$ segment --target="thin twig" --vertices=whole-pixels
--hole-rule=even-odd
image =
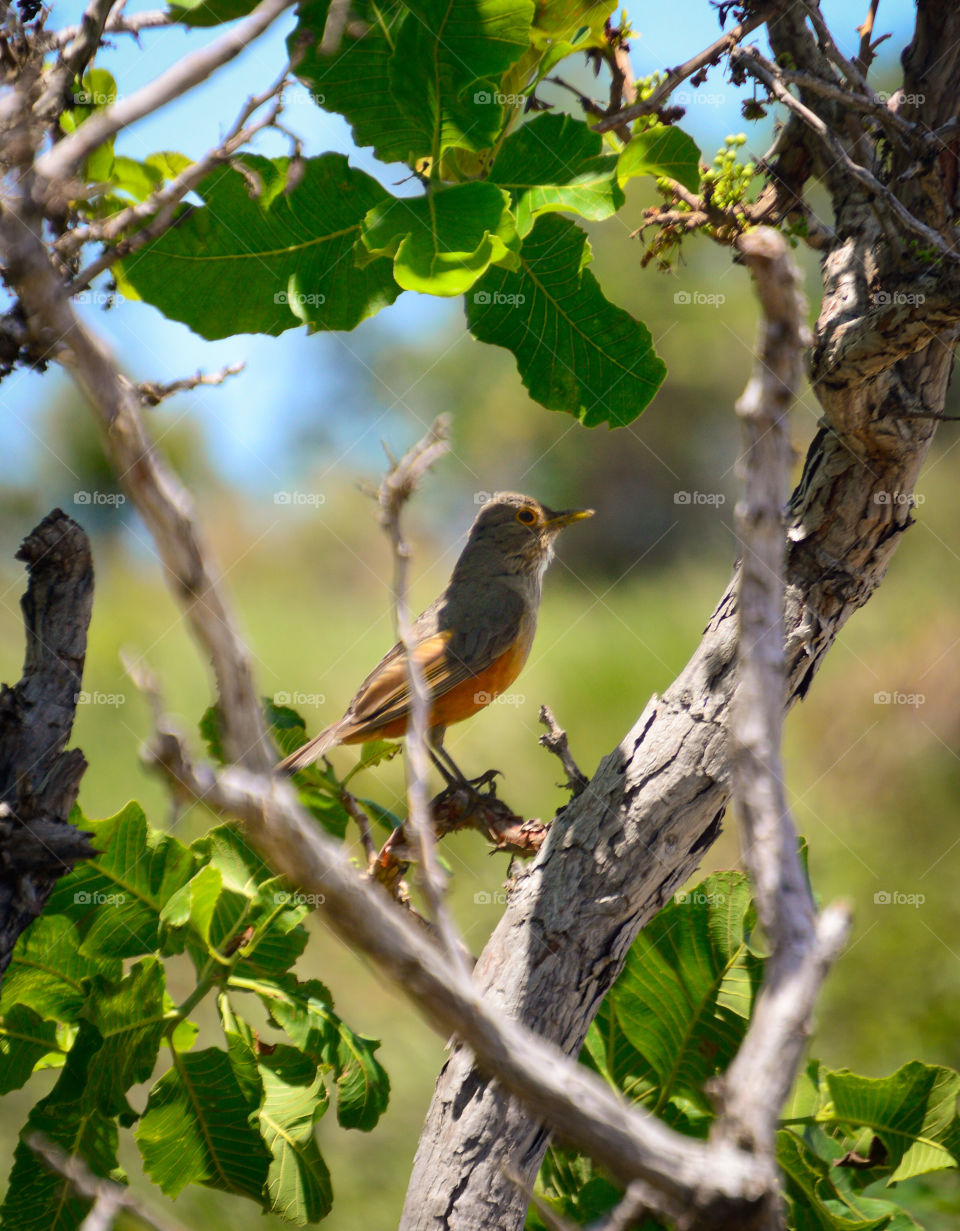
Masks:
[[[870,98],[875,98],[874,93],[863,74],[854,63],[842,54],[836,44],[820,9],[818,0],[799,0],[799,4],[813,25],[820,48],[831,63],[840,71],[843,76],[856,90]]]
[[[200,84],[219,68],[238,56],[248,45],[263,34],[297,0],[262,0],[249,17],[200,50],[191,53],[136,92],[91,116],[88,120],[37,160],[35,167],[38,178],[54,183],[67,177],[96,149],[115,134]]]
[[[136,386],[145,405],[156,406],[166,399],[178,393],[193,390],[201,386],[220,386],[231,376],[241,373],[246,367],[245,361],[240,361],[225,366],[213,373],[206,374],[198,370],[194,376],[165,383],[155,382],[141,382]]]
[[[854,179],[885,205],[906,230],[916,235],[946,261],[955,262],[960,260],[960,252],[948,246],[941,235],[910,213],[898,198],[869,171],[851,158],[831,129],[822,119],[791,94],[786,85],[780,78],[775,65],[765,59],[756,47],[733,49],[730,54],[731,63],[738,65],[762,82],[779,100],[801,119],[820,139],[836,162]]]
[[[588,784],[589,780],[578,767],[569,749],[567,734],[558,724],[549,706],[541,705],[539,713],[539,721],[547,728],[547,732],[539,737],[540,744],[559,758],[567,777],[567,784],[573,797],[579,795]]]
[[[856,62],[858,68],[865,76],[868,71],[875,57],[875,47],[889,35],[883,37],[875,43],[872,40],[872,36],[879,4],[879,0],[870,0],[870,7],[864,22],[856,29],[860,36],[860,45]]]
[[[104,24],[103,35],[118,33],[138,36],[143,30],[167,27],[175,23],[177,19],[167,10],[150,10],[139,13],[129,14],[112,13]],[[75,25],[58,30],[42,37],[38,42],[42,49],[51,50],[65,46],[81,32],[81,26]]]
[[[783,236],[769,228],[761,228],[737,240],[740,257],[751,269],[763,312],[754,370],[736,409],[741,422],[744,497],[736,513],[742,551],[739,593],[738,683],[731,710],[731,747],[734,798],[739,804],[743,858],[750,871],[759,917],[771,944],[763,983],[744,1042],[719,1085],[721,1111],[711,1139],[734,1141],[773,1162],[777,1118],[794,1080],[806,1041],[810,1014],[824,977],[845,941],[850,921],[845,907],[830,907],[817,920],[787,803],[780,750],[786,699],[783,608],[786,547],[784,516],[792,458],[788,417],[803,370],[805,304],[799,289],[800,277]],[[781,1226],[775,1204],[765,1225]]]
[[[82,74],[99,45],[104,27],[112,8],[117,4],[117,0],[91,0],[83,15],[79,26],[61,53],[57,64],[50,72],[46,87],[34,108],[35,114],[45,117],[53,117],[59,112],[66,92],[74,79]]]
[[[604,119],[593,127],[595,131],[604,132],[609,131],[644,115],[651,114],[659,110],[677,87],[696,72],[718,62],[721,56],[729,51],[746,36],[766,21],[771,12],[767,6],[762,7],[702,51],[680,66],[669,71],[664,81],[657,86],[648,97]]]
[[[347,788],[341,788],[339,798],[343,806],[357,825],[367,861],[368,870],[377,859],[378,851],[373,838],[368,816],[362,806],[353,794]]]
[[[458,936],[446,903],[443,874],[436,857],[434,830],[429,808],[427,739],[429,732],[429,694],[418,657],[408,604],[409,547],[404,536],[401,523],[402,510],[428,469],[449,450],[449,417],[444,415],[438,418],[423,438],[389,469],[380,485],[377,495],[381,522],[390,538],[394,559],[394,601],[398,639],[403,647],[410,690],[410,707],[406,737],[407,792],[409,808],[407,824],[414,835],[420,857],[421,886],[442,942],[450,959],[466,975],[463,946]]]
[[[153,1231],[184,1231],[183,1224],[162,1218],[151,1210],[129,1189],[94,1173],[79,1155],[69,1155],[41,1133],[35,1132],[26,1139],[26,1144],[50,1170],[63,1178],[79,1196],[93,1202],[93,1206],[81,1225],[80,1231],[109,1231],[118,1215],[126,1210]]]

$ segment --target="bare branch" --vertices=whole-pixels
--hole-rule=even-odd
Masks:
[[[202,49],[188,55],[136,92],[91,116],[88,120],[37,160],[35,166],[37,177],[52,183],[67,177],[96,149],[115,134],[198,85],[219,68],[233,59],[273,24],[296,0],[262,0],[250,16]]]
[[[705,49],[680,66],[669,71],[666,78],[647,98],[606,117],[593,127],[595,131],[603,133],[609,131],[644,115],[653,114],[663,106],[675,89],[696,72],[718,63],[722,56],[730,51],[746,36],[765,22],[771,15],[771,6],[762,4],[755,12]]]
[[[246,367],[244,360],[223,367],[216,372],[205,374],[198,370],[194,377],[182,378],[168,383],[150,382],[140,382],[136,387],[144,405],[155,406],[164,400],[178,393],[192,390],[202,386],[220,386],[231,376],[241,373]]]
[[[166,27],[176,23],[176,18],[167,10],[150,10],[132,14],[119,13],[109,16],[103,28],[103,34],[126,33],[138,36],[143,30]],[[40,39],[40,46],[45,49],[63,47],[80,34],[81,26],[65,27]]]
[[[25,1142],[49,1169],[64,1179],[78,1195],[94,1203],[81,1225],[80,1231],[109,1231],[117,1217],[124,1211],[129,1212],[152,1231],[184,1231],[182,1224],[161,1218],[150,1210],[131,1190],[94,1173],[79,1155],[68,1155],[41,1133],[32,1133]]]
[[[739,253],[753,274],[763,312],[755,368],[736,409],[742,426],[744,495],[736,515],[742,553],[739,593],[738,685],[731,707],[731,747],[734,798],[739,801],[744,861],[750,870],[760,919],[772,944],[762,988],[744,1043],[720,1084],[722,1112],[713,1134],[773,1159],[777,1117],[792,1085],[806,1040],[808,1022],[821,982],[845,940],[850,922],[845,908],[831,907],[817,922],[786,799],[780,750],[786,701],[783,606],[785,589],[786,543],[784,516],[791,459],[788,416],[802,372],[804,300],[799,292],[799,274],[780,233],[762,228],[738,240]],[[771,1197],[765,1226],[782,1226],[777,1198]]]
[[[434,423],[423,438],[389,469],[377,492],[381,520],[390,540],[394,557],[394,600],[398,639],[403,646],[410,689],[410,708],[406,736],[407,795],[409,808],[407,823],[415,836],[421,871],[421,887],[448,956],[465,978],[467,973],[462,943],[459,939],[445,899],[445,878],[437,860],[427,785],[429,771],[428,748],[430,698],[416,649],[408,602],[408,571],[410,551],[401,527],[402,510],[428,469],[449,450],[449,416],[441,415]]]
[[[559,758],[567,777],[567,783],[573,797],[579,795],[588,783],[588,779],[579,768],[570,751],[566,732],[560,728],[549,706],[541,705],[539,713],[539,721],[547,728],[547,732],[539,737],[539,743]]]
[[[952,263],[960,260],[960,252],[948,246],[940,234],[914,216],[891,191],[868,170],[855,162],[846,151],[830,127],[817,115],[791,94],[775,65],[764,58],[756,47],[733,49],[730,54],[731,63],[739,65],[767,87],[775,97],[805,122],[819,138],[837,164],[841,165],[851,178],[863,186],[881,202],[906,231],[918,236],[942,258]]]
[[[308,893],[316,893],[325,922],[346,941],[374,959],[446,1036],[454,1031],[476,1054],[479,1063],[539,1117],[561,1130],[564,1138],[596,1159],[625,1184],[639,1177],[648,1181],[653,1209],[675,1208],[675,1203],[744,1215],[777,1180],[767,1165],[723,1142],[711,1147],[673,1131],[649,1114],[626,1103],[594,1074],[478,997],[470,980],[407,915],[356,873],[340,845],[321,832],[300,807],[287,780],[253,773],[236,765],[216,772],[209,766],[193,766],[177,732],[162,728],[149,753],[152,763],[166,773],[172,790],[243,821],[247,835],[275,870]]]

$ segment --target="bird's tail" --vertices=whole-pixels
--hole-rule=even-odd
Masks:
[[[292,774],[315,762],[330,749],[338,744],[349,725],[349,721],[342,719],[322,731],[297,750],[282,760],[276,767],[276,772],[284,774]]]

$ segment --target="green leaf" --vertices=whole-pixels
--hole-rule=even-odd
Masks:
[[[219,168],[196,189],[205,206],[185,208],[181,223],[121,263],[118,286],[125,295],[141,298],[209,340],[249,332],[277,335],[304,322],[314,329],[349,329],[392,302],[399,293],[389,261],[379,260],[357,267],[352,254],[367,212],[392,200],[373,178],[350,167],[342,154],[329,154],[303,161],[303,177],[291,193],[284,192],[290,160],[245,155],[241,163],[248,172]]]
[[[726,1069],[744,1036],[762,970],[762,962],[749,948],[748,936],[754,917],[748,882],[740,872],[714,873],[683,899],[667,905],[638,936],[611,994],[617,1019],[629,1042],[651,1066],[659,1088],[652,1108],[659,1113],[673,1096],[682,1095],[701,1111],[712,1115],[712,1107],[704,1092],[705,1081]]]
[[[323,1080],[323,1067],[286,1044],[262,1050],[252,1029],[235,1011],[225,993],[218,1000],[232,1070],[248,1101],[259,1109],[249,1117],[252,1125],[256,1126],[272,1156],[267,1180],[270,1208],[286,1219],[299,1225],[321,1220],[332,1207],[332,1190],[329,1173],[315,1141],[314,1126],[327,1109],[328,1099]]]
[[[293,1047],[279,1044],[273,1052],[258,1056],[265,1097],[259,1112],[260,1133],[272,1155],[267,1182],[271,1209],[298,1226],[319,1221],[331,1210],[333,1195],[329,1172],[319,1150],[314,1133],[314,1124],[323,1115],[328,1101],[321,1070],[315,1062]]]
[[[226,758],[223,747],[224,730],[222,717],[218,705],[211,705],[203,714],[199,723],[199,732],[209,755],[217,764],[222,765],[226,763]]]
[[[537,1183],[538,1193],[561,1218],[582,1226],[602,1223],[621,1198],[624,1192],[606,1176],[591,1159],[560,1146],[551,1145],[546,1152]],[[644,1231],[649,1231],[648,1224],[644,1224]]]
[[[490,182],[510,191],[516,211],[518,232],[523,237],[529,233],[537,216],[545,212],[566,210],[592,220],[600,220],[610,216],[622,206],[625,199],[617,178],[617,157],[602,153],[603,139],[584,123],[566,114],[550,113],[531,119],[505,140],[489,176]]]
[[[888,1155],[885,1166],[891,1173],[890,1184],[924,1173],[957,1166],[960,1162],[960,1117],[957,1110],[960,1097],[960,1074],[951,1069],[911,1061],[886,1078],[869,1078],[846,1071],[824,1070],[821,1077],[831,1100],[817,1117],[819,1123],[865,1128],[882,1139]]]
[[[135,1135],[146,1171],[167,1196],[176,1197],[188,1183],[195,1182],[227,1192],[241,1194],[260,1202],[271,1157],[256,1131],[249,1126],[248,1117],[257,1107],[251,1107],[236,1079],[226,1053],[213,1047],[198,1052],[173,1053],[173,1066],[153,1087]]]
[[[619,156],[618,174],[621,185],[631,178],[644,175],[665,176],[675,180],[694,194],[699,191],[701,151],[691,137],[675,126],[655,125],[634,131],[630,141]]]
[[[75,921],[83,937],[82,950],[85,954],[130,957],[155,951],[159,948],[158,928],[161,912],[168,899],[193,875],[195,856],[174,837],[149,828],[141,806],[131,801],[117,816],[104,820],[81,820],[84,828],[93,831],[93,844],[101,853],[94,860],[81,864],[58,882],[47,907],[50,912],[64,914]]]
[[[4,977],[0,999],[0,1012],[6,1015],[17,1005],[27,1006],[43,1018],[73,1021],[84,1005],[88,994],[87,978],[100,973],[111,979],[119,979],[123,966],[118,959],[80,953],[80,933],[69,919],[47,912],[34,920],[17,942],[10,965]]]
[[[11,1008],[0,1017],[0,1094],[5,1094],[24,1085],[31,1075],[36,1064],[48,1053],[59,1051],[56,1022],[45,1021],[32,1009],[23,1004],[13,1004]]]
[[[162,1036],[167,1023],[165,1015],[165,977],[163,965],[156,958],[145,958],[135,964],[125,978],[115,984],[97,975],[91,982],[90,995],[83,1012],[83,1018],[97,1030],[99,1042],[89,1061],[84,1103],[108,1115],[119,1115],[122,1123],[131,1123],[137,1118],[126,1100],[126,1093],[133,1085],[147,1081],[153,1072]]]
[[[832,1160],[820,1157],[809,1145],[793,1132],[783,1129],[776,1137],[777,1160],[784,1174],[786,1199],[791,1212],[790,1225],[798,1231],[881,1231],[907,1231],[918,1226],[905,1211],[889,1202],[866,1198],[843,1190],[838,1183],[843,1170],[832,1166]]]
[[[498,93],[500,76],[528,49],[535,5],[532,0],[408,0],[411,15],[400,25],[390,66],[390,87],[401,111],[422,135],[415,154],[437,158],[451,146],[480,152],[492,146],[503,127],[505,107],[523,100],[504,98]]]
[[[376,157],[385,162],[411,163],[427,149],[422,128],[399,110],[389,85],[390,62],[399,30],[409,11],[400,0],[388,0],[383,6],[372,0],[355,0],[350,9],[353,20],[344,31],[338,53],[322,57],[318,51],[329,9],[328,0],[301,5],[298,25],[287,39],[288,50],[303,49],[305,40],[309,39],[295,73],[309,89],[315,102],[326,110],[343,115],[351,126],[354,140],[358,146],[372,146]]]
[[[317,980],[300,983],[291,976],[281,981],[244,981],[244,987],[258,995],[275,1023],[284,1030],[295,1046],[317,1064],[332,1066],[337,1082],[338,1099],[337,1118],[342,1126],[366,1131],[374,1127],[386,1107],[389,1096],[389,1078],[373,1054],[380,1043],[354,1033],[334,1012],[329,991]]]
[[[478,339],[513,351],[521,377],[532,397],[548,408],[569,411],[590,427],[605,422],[614,427],[632,422],[651,400],[665,376],[665,366],[655,351],[648,328],[605,299],[587,266],[592,257],[585,234],[573,223],[552,213],[539,218],[521,250],[519,272],[491,267],[466,298],[466,313],[470,330]]]
[[[76,1231],[90,1207],[90,1202],[77,1196],[73,1186],[44,1165],[25,1142],[35,1133],[40,1133],[62,1149],[69,1157],[80,1159],[96,1174],[125,1184],[125,1177],[117,1161],[118,1132],[115,1119],[90,1106],[86,1097],[88,1066],[100,1045],[95,1031],[85,1022],[86,1041],[78,1038],[51,1092],[31,1110],[16,1150],[6,1195],[0,1213],[0,1225],[7,1231]]]
[[[237,19],[248,15],[256,6],[259,0],[172,0],[168,11],[172,19],[190,27],[207,27]]]
[[[507,194],[491,184],[475,182],[432,190],[422,197],[391,199],[373,208],[365,219],[362,237],[364,246],[372,255],[393,257],[396,282],[405,289],[442,296],[455,296],[469,289],[492,263],[503,261],[520,246]]]
[[[359,765],[364,769],[371,768],[394,759],[402,750],[402,746],[397,740],[375,739],[362,743]]]

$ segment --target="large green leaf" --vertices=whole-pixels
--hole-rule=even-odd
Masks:
[[[654,125],[634,131],[630,141],[619,156],[618,173],[621,184],[633,177],[645,175],[664,176],[674,179],[693,193],[699,191],[701,151],[691,137],[674,126]]]
[[[886,1148],[885,1168],[890,1172],[890,1183],[904,1180],[919,1174],[960,1165],[960,1074],[951,1069],[911,1061],[887,1077],[870,1078],[846,1071],[822,1070],[822,1081],[830,1099],[816,1117],[820,1124],[866,1129],[880,1138]]]
[[[319,1221],[330,1211],[333,1196],[329,1172],[319,1150],[314,1133],[314,1125],[324,1112],[328,1102],[322,1071],[315,1062],[290,1045],[281,1045],[258,1058],[265,1095],[259,1113],[260,1132],[273,1157],[267,1182],[271,1208],[286,1219],[299,1225]]]
[[[298,25],[288,38],[288,48],[303,50],[295,73],[310,88],[312,99],[325,109],[343,115],[351,125],[355,144],[372,147],[381,161],[410,163],[425,150],[424,130],[399,109],[389,85],[390,62],[401,24],[409,13],[402,0],[357,0],[350,8],[351,17],[336,54],[322,57],[318,52],[329,9],[329,0],[301,5]]]
[[[588,268],[591,254],[585,234],[573,223],[552,213],[539,218],[520,251],[520,270],[515,273],[499,267],[491,268],[465,298],[469,328],[477,339],[512,350],[523,382],[534,399],[551,409],[569,411],[589,427],[604,422],[614,427],[632,422],[653,398],[665,375],[665,366],[655,351],[648,328],[605,299]]]
[[[337,1083],[337,1121],[344,1127],[366,1130],[373,1128],[386,1107],[389,1096],[389,1078],[373,1054],[380,1043],[354,1033],[334,1012],[329,991],[317,980],[300,983],[290,975],[283,980],[230,980],[258,995],[275,1023],[284,1030],[295,1046],[317,1064],[332,1067]]]
[[[505,109],[519,101],[499,94],[499,77],[528,49],[535,6],[532,0],[407,0],[411,14],[398,29],[395,51],[390,63],[390,87],[403,113],[421,134],[416,154],[438,156],[452,146],[480,152],[492,146],[503,126]]]
[[[67,876],[61,879],[51,896],[47,910],[73,918],[83,937],[82,950],[86,954],[131,957],[155,951],[159,947],[158,928],[160,913],[168,898],[191,877],[196,861],[192,853],[175,838],[148,827],[141,806],[132,802],[113,818],[92,821],[82,818],[82,827],[93,832],[93,845],[101,852],[96,859],[80,864]]]
[[[475,182],[434,190],[416,198],[393,198],[372,209],[365,220],[362,238],[367,251],[375,255],[393,257],[395,279],[402,288],[442,296],[455,296],[469,289],[492,263],[503,261],[519,249],[519,241],[507,194],[491,184]]]
[[[81,1159],[94,1174],[125,1182],[125,1176],[118,1166],[117,1153],[118,1138],[116,1120],[90,1105],[86,1097],[89,1064],[99,1049],[99,1037],[87,1023],[85,1037],[78,1038],[51,1092],[32,1109],[20,1136],[3,1205],[0,1209],[0,1226],[6,1231],[76,1231],[90,1207],[90,1201],[77,1196],[74,1187],[43,1164],[26,1142],[35,1132],[44,1135],[69,1156]]]
[[[323,1068],[295,1048],[285,1045],[261,1049],[253,1029],[236,1013],[226,993],[218,1001],[232,1070],[248,1102],[259,1109],[248,1117],[252,1126],[256,1126],[272,1156],[266,1187],[270,1208],[286,1219],[299,1225],[321,1220],[332,1207],[332,1190],[329,1173],[314,1137],[314,1126],[326,1110],[328,1103]]]
[[[247,1120],[256,1107],[251,1107],[235,1077],[226,1053],[214,1047],[197,1052],[173,1054],[173,1066],[153,1087],[136,1132],[145,1170],[167,1195],[174,1197],[191,1181],[228,1192],[242,1194],[260,1202],[271,1157],[258,1134]]]
[[[625,199],[617,178],[617,156],[602,153],[603,139],[583,122],[563,113],[547,113],[530,120],[504,141],[489,176],[489,181],[511,192],[516,213],[518,233],[525,237],[532,228],[536,217],[544,212],[564,210],[595,221],[609,217],[623,205]]]
[[[353,253],[363,219],[371,209],[392,199],[372,177],[350,167],[342,154],[328,154],[302,162],[302,177],[293,192],[285,192],[290,160],[244,155],[245,175],[233,168],[218,168],[196,189],[205,206],[188,208],[180,224],[124,261],[118,275],[122,293],[141,298],[209,340],[246,332],[278,334],[303,322],[315,329],[350,329],[394,300],[399,293],[389,260],[372,261],[358,268]]]
[[[85,1103],[108,1115],[119,1115],[123,1123],[132,1123],[136,1118],[125,1097],[131,1086],[148,1080],[153,1071],[163,1033],[166,1026],[164,967],[153,957],[137,962],[123,980],[115,984],[97,975],[91,982],[90,995],[83,1011],[84,1020],[94,1026],[100,1041],[89,1062]]]
[[[762,970],[762,960],[749,948],[749,932],[754,916],[748,881],[737,872],[719,872],[706,879],[686,900],[669,903],[637,937],[611,995],[617,1019],[630,1044],[651,1064],[659,1089],[653,1108],[660,1112],[673,1097],[681,1096],[705,1113],[713,1112],[703,1088],[706,1081],[727,1068],[744,1036]]]
[[[85,1003],[88,995],[87,978],[100,973],[111,979],[120,978],[122,965],[119,959],[90,956],[80,952],[80,935],[72,920],[51,913],[39,916],[19,938],[3,981],[0,997],[0,1011],[5,1015],[16,1005],[28,1006],[43,1018],[73,1021]]]
[[[190,27],[207,27],[237,19],[248,15],[256,6],[259,0],[171,0],[168,12],[172,19]]]
[[[59,1051],[57,1040],[57,1027],[54,1021],[45,1021],[32,1009],[23,1004],[13,1004],[11,1008],[0,1016],[0,1094],[5,1094],[24,1085],[31,1075],[37,1062],[49,1053]]]

